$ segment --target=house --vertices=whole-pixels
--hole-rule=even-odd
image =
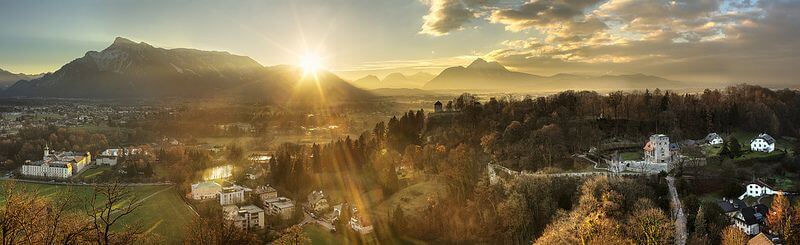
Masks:
[[[670,163],[671,161],[670,141],[668,136],[661,134],[655,134],[650,136],[650,140],[647,142],[643,148],[644,152],[645,163],[651,164],[655,163],[659,164],[663,164]]]
[[[245,230],[249,230],[260,229],[265,227],[265,214],[264,210],[254,205],[239,206],[237,205],[223,205],[223,211],[225,219],[233,221],[233,224],[238,227]]]
[[[118,160],[119,157],[123,155],[123,150],[118,148],[111,148],[105,150],[99,154],[99,155],[94,162],[98,165],[106,165],[113,166],[117,164]]]
[[[747,245],[772,245],[781,244],[779,238],[774,236],[768,235],[762,232],[750,239],[747,243]]]
[[[231,185],[233,186],[222,187],[222,189],[219,193],[220,205],[227,205],[236,204],[244,202],[246,197],[245,192],[251,191],[251,189],[236,185]]]
[[[443,112],[442,102],[438,101],[437,100],[434,104],[434,112],[439,113],[439,112]]]
[[[749,235],[757,235],[760,231],[760,225],[766,220],[766,216],[768,211],[768,207],[763,204],[757,204],[757,205],[749,207],[742,208],[739,212],[737,212],[732,221],[732,223],[744,232]]]
[[[269,155],[265,153],[252,153],[248,158],[249,161],[254,164],[268,164],[272,157]]]
[[[710,145],[719,145],[724,143],[724,141],[722,137],[719,134],[715,133],[709,133],[705,138],[706,143]]]
[[[78,173],[87,165],[91,162],[91,154],[88,152],[84,153],[74,152],[54,152],[50,150],[48,146],[45,146],[43,154],[43,159],[38,161],[26,161],[22,166],[20,170],[21,174],[26,176],[52,178],[64,179],[69,178]]]
[[[308,201],[308,207],[310,210],[318,213],[330,208],[330,207],[322,191],[320,190],[318,191],[313,191],[309,194],[307,199]]]
[[[359,213],[357,209],[353,208],[353,214],[350,219],[349,223],[352,229],[362,234],[367,234],[373,232],[373,227],[370,221]]]
[[[759,204],[748,207],[743,201],[736,199],[724,199],[720,201],[717,201],[717,204],[730,220],[732,224],[748,235],[757,235],[760,231],[760,226],[764,223],[769,208],[763,204]]]
[[[769,152],[767,153],[774,151],[775,147],[775,144],[776,140],[771,136],[767,134],[763,133],[762,133],[752,140],[751,141],[750,145],[751,151],[758,152]]]
[[[292,215],[294,211],[294,203],[292,200],[285,197],[274,197],[276,198],[271,198],[264,200],[264,205],[267,209],[267,213],[270,215],[280,216],[283,219],[289,219]]]
[[[205,182],[196,183],[191,185],[191,195],[192,199],[199,200],[212,199],[217,197],[222,190],[222,186],[216,182],[210,181],[203,181]]]
[[[277,198],[278,196],[277,191],[272,187],[268,185],[266,186],[260,186],[253,190],[253,193],[259,197],[259,198],[262,202],[265,200],[272,198]]]
[[[774,190],[774,188],[760,180],[756,179],[746,184],[746,189],[744,193],[739,197],[740,200],[746,197],[760,197],[764,195],[774,195],[782,192]]]

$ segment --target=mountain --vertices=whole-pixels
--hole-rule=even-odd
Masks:
[[[20,73],[14,73],[1,69],[0,70],[0,90],[4,89],[12,85],[18,81],[23,80],[28,80],[37,78],[42,76],[41,74],[39,75],[31,75]]]
[[[265,67],[251,58],[218,51],[205,51],[185,48],[167,49],[155,47],[143,42],[137,43],[118,36],[110,46],[100,52],[90,51],[83,56],[68,63],[55,72],[29,81],[19,81],[4,91],[4,96],[88,98],[159,98],[172,97],[195,98],[221,98],[225,96],[234,97],[238,100],[254,100],[277,103],[285,101],[295,93],[318,92],[318,87],[312,91],[301,85],[302,71],[288,66]],[[315,84],[319,84],[337,94],[351,93],[363,96],[365,92],[332,75],[325,75]]]
[[[509,70],[497,62],[488,62],[479,58],[466,67],[460,66],[447,68],[425,85],[423,89],[460,90],[482,90],[505,91],[540,91],[579,90],[596,89],[600,90],[607,89],[624,89],[665,88],[682,88],[689,85],[685,83],[650,75],[640,74],[613,75],[593,76],[568,74],[562,73],[551,76],[541,76]]]
[[[362,78],[353,81],[353,84],[359,87],[370,89],[385,88],[420,88],[434,77],[431,73],[419,72],[412,75],[405,75],[401,73],[391,73],[381,80],[376,75],[368,75]]]

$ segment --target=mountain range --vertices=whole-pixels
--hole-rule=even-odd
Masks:
[[[319,72],[317,81],[309,81],[314,77],[304,75],[302,69],[285,65],[265,67],[249,57],[216,51],[205,51],[185,48],[167,49],[155,47],[143,42],[137,43],[118,36],[110,46],[101,51],[89,51],[85,55],[66,64],[56,71],[35,79],[18,81],[4,91],[3,96],[81,98],[162,98],[171,97],[194,98],[217,98],[244,101],[278,103],[288,101],[307,103],[330,102],[369,98],[369,93],[353,86],[330,72]]]
[[[405,75],[401,73],[391,73],[381,80],[376,75],[369,75],[351,82],[358,87],[369,89],[386,88],[420,88],[433,78],[436,77],[432,74],[423,72],[419,72],[411,75]]]
[[[482,59],[477,59],[466,67],[460,66],[447,68],[424,85],[423,89],[452,90],[483,90],[506,91],[550,91],[563,90],[622,89],[671,88],[686,87],[686,83],[666,79],[660,77],[642,74],[609,75],[595,76],[564,74],[558,74],[551,76],[542,76],[519,72],[511,71],[497,62],[488,62]]]
[[[14,73],[1,69],[0,70],[0,90],[1,90],[8,87],[12,85],[16,82],[22,80],[28,80],[37,78],[42,76],[44,74],[35,75],[31,75],[20,73]]]

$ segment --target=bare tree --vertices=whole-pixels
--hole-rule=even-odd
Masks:
[[[90,219],[89,230],[93,234],[92,242],[100,245],[117,244],[130,244],[135,242],[143,233],[139,227],[135,225],[127,227],[123,231],[115,232],[111,228],[123,218],[131,214],[142,205],[141,201],[137,200],[129,188],[117,183],[113,184],[95,186],[90,200],[86,202],[87,206],[85,210]]]

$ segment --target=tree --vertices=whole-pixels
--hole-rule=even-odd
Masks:
[[[722,245],[743,245],[748,242],[749,238],[745,233],[738,228],[734,226],[727,226],[722,232]]]
[[[694,231],[694,235],[698,237],[705,237],[707,234],[707,221],[705,216],[705,212],[702,206],[701,205],[698,209],[697,213],[695,216]]]
[[[787,197],[781,193],[775,194],[770,208],[767,217],[767,225],[772,232],[780,234],[783,234],[784,228],[787,222],[791,220],[792,210],[789,201]]]
[[[137,226],[128,226],[125,230],[117,232],[112,231],[112,227],[120,220],[125,217],[130,215],[143,204],[135,198],[129,188],[117,183],[94,186],[92,195],[87,202],[85,212],[90,218],[89,230],[93,233],[92,239],[94,243],[102,245],[115,244],[132,244],[144,233]]]
[[[196,217],[192,222],[188,228],[184,243],[187,244],[219,245],[228,244],[262,244],[256,237],[236,226],[231,221],[223,220],[221,216],[212,215],[210,218]]]
[[[663,244],[669,244],[674,234],[674,227],[667,216],[659,208],[650,208],[641,210],[637,210],[630,214],[627,221],[627,231],[631,237],[635,240],[637,244],[646,244],[650,245]]]
[[[283,233],[277,240],[273,241],[273,244],[280,245],[294,245],[311,244],[311,240],[305,233],[301,226],[295,225],[286,229]]]
[[[728,141],[728,147],[730,151],[729,155],[731,159],[737,158],[741,156],[743,154],[741,145],[735,137],[731,136]]]

